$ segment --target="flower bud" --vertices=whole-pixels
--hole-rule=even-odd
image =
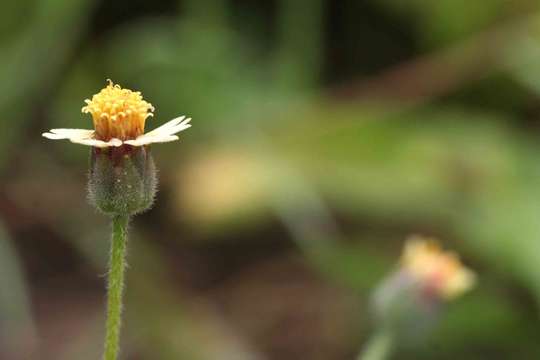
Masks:
[[[134,147],[126,145],[118,147],[99,148],[95,147],[91,149],[89,181],[88,183],[89,199],[94,206],[104,213],[110,215],[132,215],[145,211],[151,207],[156,193],[157,179],[155,165],[147,147]]]

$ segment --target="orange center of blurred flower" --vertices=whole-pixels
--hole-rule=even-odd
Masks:
[[[134,139],[143,134],[146,120],[149,116],[153,116],[154,107],[149,103],[144,101],[140,92],[134,92],[128,89],[123,89],[118,85],[109,80],[109,84],[97,94],[94,95],[91,100],[87,99],[84,101],[87,105],[82,108],[82,113],[91,113],[93,120],[96,139],[107,141],[113,138],[124,140]]]

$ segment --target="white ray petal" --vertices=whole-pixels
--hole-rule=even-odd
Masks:
[[[91,135],[95,132],[94,130],[86,129],[63,128],[57,128],[59,129],[51,129],[50,132],[57,134],[63,134],[82,135]]]
[[[171,136],[161,137],[155,137],[152,139],[152,143],[161,143],[170,142],[174,141],[179,140],[179,137],[175,135],[169,135]]]
[[[141,146],[153,143],[161,143],[173,141],[180,139],[175,134],[192,126],[188,123],[192,120],[184,116],[180,116],[147,133],[140,136],[135,139],[124,141],[114,138],[108,141],[98,140],[94,138],[95,134],[95,130],[79,129],[52,129],[48,132],[42,134],[45,138],[56,140],[63,139],[67,139],[74,143],[103,148],[114,146],[118,147],[125,143],[134,146]]]
[[[68,139],[73,137],[84,138],[89,138],[93,136],[95,130],[79,129],[51,129],[50,131],[42,134],[46,138],[55,140],[60,139]]]
[[[128,140],[123,143],[128,144],[134,146],[140,146],[147,145],[153,143],[161,143],[175,141],[179,139],[179,137],[174,135],[170,136],[147,136],[143,135],[134,140]]]
[[[70,138],[69,140],[74,143],[91,146],[103,148],[114,146],[117,147],[121,146],[123,143],[121,140],[114,138],[106,142],[101,140],[84,138]]]
[[[178,132],[186,129],[192,126],[188,123],[191,121],[191,118],[185,118],[185,116],[181,116],[172,120],[153,130],[143,135],[143,136],[147,135],[151,136],[162,135],[172,135]]]
[[[181,123],[185,116],[182,116],[171,120],[155,129],[150,131],[146,133],[147,134],[145,135],[152,134],[163,131],[171,127],[173,127]]]
[[[171,135],[177,133],[186,129],[190,128],[192,125],[188,123],[182,123],[174,127],[169,129],[168,133]]]
[[[42,133],[42,136],[49,139],[56,140],[69,138],[63,135],[60,135],[52,133],[46,132],[47,133]]]
[[[169,121],[159,127],[159,128],[163,128],[175,126],[183,122],[186,117],[187,116],[180,116]]]
[[[159,131],[157,131],[158,129],[150,134],[150,136],[170,136],[187,129],[192,126],[190,125],[192,124],[180,124],[173,127],[171,127],[164,129],[159,129]]]

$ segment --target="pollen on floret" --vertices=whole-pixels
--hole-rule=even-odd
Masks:
[[[115,84],[110,80],[108,80],[108,85],[98,93],[94,95],[91,100],[87,99],[85,101],[86,105],[80,110],[84,113],[90,113],[93,119],[95,131],[95,138],[99,140],[108,141],[113,138],[124,140],[128,140],[135,139],[144,133],[145,122],[148,117],[153,116],[154,107],[148,102],[144,100],[141,93],[121,88],[119,84]]]

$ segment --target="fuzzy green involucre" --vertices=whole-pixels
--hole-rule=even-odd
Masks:
[[[133,215],[149,209],[153,205],[157,184],[157,176],[154,161],[148,149],[144,147],[134,147],[126,145],[119,147],[111,147],[103,149],[93,148],[91,152],[88,188],[90,202],[102,212],[109,215]]]

